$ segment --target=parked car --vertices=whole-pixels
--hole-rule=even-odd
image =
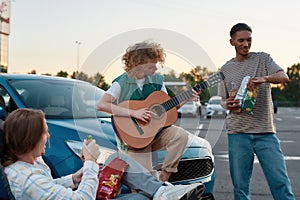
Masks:
[[[111,115],[96,110],[96,106],[99,100],[104,94],[103,90],[83,81],[71,79],[49,76],[27,74],[23,75],[13,74],[0,74],[0,94],[3,98],[5,102],[5,110],[9,113],[18,108],[28,108],[39,109],[44,111],[50,135],[50,142],[46,149],[46,153],[43,157],[45,161],[49,166],[53,177],[60,177],[74,172],[82,167],[82,162],[79,157],[82,146],[82,141],[90,134],[102,148],[111,151],[117,151],[115,135],[111,120]],[[169,181],[175,184],[187,184],[195,182],[203,182],[206,187],[205,196],[209,199],[213,199],[213,187],[215,178],[214,159],[211,146],[208,141],[202,138],[191,135],[186,149],[181,158],[178,168],[178,172],[171,175]],[[153,165],[155,170],[160,170],[165,156],[165,151],[153,152]]]
[[[196,102],[192,101],[188,101],[179,108],[178,111],[181,115],[181,116],[188,115],[195,117],[199,114],[199,107]]]
[[[214,96],[210,98],[207,105],[206,110],[206,116],[207,118],[211,118],[213,116],[226,116],[227,113],[228,115],[228,110],[224,109],[221,105],[221,97],[219,96]]]

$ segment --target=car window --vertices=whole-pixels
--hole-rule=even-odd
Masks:
[[[103,90],[92,85],[88,83],[80,82],[76,82],[60,80],[61,81],[53,80],[11,80],[10,83],[11,85],[19,95],[26,107],[43,110],[47,118],[69,118],[76,117],[74,118],[91,117],[99,117],[110,116],[102,112],[98,112],[96,109],[96,106],[100,98],[103,96],[104,92]]]

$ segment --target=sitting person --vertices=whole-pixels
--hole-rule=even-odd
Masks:
[[[41,157],[45,154],[45,147],[47,140],[50,136],[43,111],[24,108],[18,109],[9,114],[4,123],[4,134],[5,146],[2,158],[2,163],[5,167],[5,170],[12,193],[16,199],[90,199],[95,199],[98,186],[98,178],[99,166],[96,162],[100,152],[98,146],[94,140],[87,142],[85,139],[82,151],[85,160],[82,168],[75,173],[61,178],[53,179],[50,170]],[[116,198],[118,199],[153,199],[157,200],[161,199],[184,199],[197,198],[202,193],[204,188],[203,184],[199,183],[188,185],[173,185],[168,183],[160,182],[156,179],[143,167],[130,157],[116,153],[110,156],[104,164],[105,165],[117,156],[129,164],[123,176],[122,182],[139,193],[125,194]]]
[[[138,120],[145,124],[150,123],[155,114],[149,109],[147,104],[138,109],[133,109],[129,105],[128,108],[120,105],[121,103],[125,103],[129,100],[134,102],[139,101],[143,101],[156,92],[162,92],[166,97],[168,92],[164,84],[164,78],[161,74],[157,73],[157,64],[163,64],[165,60],[165,53],[163,48],[157,43],[148,41],[144,41],[128,47],[122,59],[125,65],[124,68],[125,72],[114,80],[111,86],[99,101],[97,106],[97,110],[107,112],[113,114],[113,116],[126,117],[131,120],[133,118]],[[172,173],[177,173],[180,159],[186,147],[188,139],[189,132],[183,128],[173,125],[170,126],[160,127],[158,133],[154,130],[150,128],[148,130],[154,131],[154,134],[157,134],[152,142],[142,148],[134,148],[128,145],[128,141],[124,141],[120,134],[116,131],[118,147],[119,151],[132,157],[139,162],[150,171],[154,173],[152,163],[152,152],[159,150],[166,150],[166,154],[159,177],[160,181],[168,181]],[[191,97],[183,101],[176,106],[177,109],[188,101],[199,101],[199,94],[195,91],[193,89]],[[127,122],[123,123],[114,123],[118,125],[124,125],[119,129],[123,129],[125,133],[129,128]],[[139,138],[139,134],[131,137],[134,139]],[[154,103],[160,103],[158,101]]]

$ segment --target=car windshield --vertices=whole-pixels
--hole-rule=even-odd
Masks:
[[[75,82],[71,81],[44,80],[37,80],[10,80],[10,84],[17,92],[21,98],[26,107],[35,109],[39,109],[45,112],[46,118],[78,118],[101,117],[110,117],[110,115],[96,110],[96,106],[100,98],[103,96],[104,92],[103,90],[92,85],[91,84],[79,81]]]

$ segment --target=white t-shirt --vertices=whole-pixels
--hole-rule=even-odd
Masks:
[[[117,81],[115,81],[111,86],[106,92],[106,93],[111,95],[115,98],[118,99],[120,97],[121,91],[121,87]],[[136,82],[138,86],[142,91],[145,80],[145,77],[144,79],[140,79],[136,80]],[[166,93],[167,95],[167,90],[164,83],[163,84],[161,90],[162,91]]]

